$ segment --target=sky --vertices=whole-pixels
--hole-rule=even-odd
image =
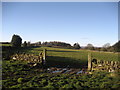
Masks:
[[[72,45],[75,43],[79,43],[81,46],[85,46],[89,43],[93,44],[95,46],[102,46],[107,43],[111,43],[109,44],[111,45],[115,44],[118,40],[118,3],[116,2],[3,2],[2,5],[2,41],[6,41],[10,42],[13,34],[17,34],[18,35],[22,38],[23,42],[26,41],[35,42],[42,41],[40,42],[47,41],[60,41],[64,42],[69,43]]]

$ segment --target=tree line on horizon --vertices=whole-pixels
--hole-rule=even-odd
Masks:
[[[39,46],[55,47],[61,48],[76,49],[82,49],[80,48],[90,50],[104,51],[115,52],[120,52],[120,40],[112,46],[111,47],[109,43],[104,44],[103,47],[95,47],[91,44],[86,44],[88,45],[84,47],[84,48],[79,45],[81,44],[77,43],[76,43],[72,46],[71,44],[63,42],[56,41],[46,42],[48,41],[41,43],[40,41],[35,43],[31,43],[26,41],[25,40],[23,44],[22,42],[22,38],[18,35],[15,35],[15,33],[12,37],[11,42],[10,43],[12,47],[22,47],[20,46],[24,47]],[[7,41],[6,43],[8,43]]]

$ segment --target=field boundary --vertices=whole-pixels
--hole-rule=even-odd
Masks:
[[[46,62],[46,49],[43,50],[43,51],[38,54],[40,55],[27,54],[26,53],[18,54],[13,55],[12,58],[14,60],[23,60],[28,62],[29,63],[40,63],[44,65]]]
[[[93,58],[91,53],[88,53],[88,70],[93,71],[98,70],[102,71],[106,71],[111,72],[120,71],[120,61],[113,61],[101,60],[94,58]]]

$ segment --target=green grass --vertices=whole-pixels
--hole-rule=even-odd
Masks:
[[[95,51],[85,50],[79,49],[81,50],[69,49],[56,48],[48,47],[35,47],[33,48],[19,48],[18,51],[20,52],[31,53],[36,55],[40,55],[38,54],[41,53],[45,48],[47,51],[47,57],[46,62],[47,60],[47,66],[63,67],[66,67],[68,65],[75,68],[80,68],[87,67],[88,55],[89,52],[91,52],[93,60],[94,59],[103,60],[116,61],[120,61],[120,53],[104,52],[99,52]],[[9,50],[8,54],[9,53],[13,52],[11,51],[15,52],[18,50],[16,49],[12,50]],[[4,55],[7,55],[7,53],[4,49],[3,51]]]
[[[11,44],[0,44],[0,46],[11,46]]]
[[[39,48],[34,48],[27,52],[38,54],[44,49],[47,49],[47,56],[50,56],[63,57],[74,59],[79,60],[87,60],[88,56],[88,52],[91,52],[92,53],[92,57],[98,59],[103,60],[118,61],[119,60],[118,57],[120,54],[120,53],[105,52],[101,52],[86,50],[81,50],[67,49],[56,48],[46,47],[37,47]]]
[[[43,70],[40,68],[29,68],[31,67],[27,66],[27,63],[22,61],[14,61],[10,60],[8,61],[3,61],[2,82],[2,88],[4,89],[15,88],[22,89],[35,88],[39,89],[46,88],[65,88],[71,88],[80,90],[78,89],[82,88],[81,89],[87,88],[85,89],[96,88],[104,88],[109,89],[114,88],[120,88],[120,76],[119,78],[120,73],[116,73],[114,77],[110,75],[112,74],[108,72],[94,72],[91,74],[78,74],[80,75],[72,74],[55,74],[47,73]],[[119,89],[115,89],[117,90]]]
[[[94,72],[91,74],[82,74],[78,75],[74,74],[61,74],[53,73],[55,74],[48,73],[44,70],[41,68],[35,68],[28,66],[27,62],[23,61],[4,60],[2,62],[2,81],[3,89],[6,88],[16,88],[20,89],[27,88],[62,88],[72,88],[77,89],[79,90],[80,88],[84,89],[85,87],[86,89],[93,88],[104,88],[108,89],[113,88],[120,88],[120,76],[119,78],[120,73],[114,75],[117,75],[115,76],[111,76],[111,73],[105,72]],[[83,50],[65,49],[58,48],[44,47],[38,47],[36,48],[23,48],[19,49],[19,51],[28,53],[32,53],[36,55],[38,55],[43,49],[47,49],[47,66],[53,67],[54,66],[61,67],[65,67],[68,65],[70,65],[70,67],[79,68],[83,68],[83,66],[87,66],[87,63],[88,53],[91,52],[93,57],[101,60],[111,60],[116,61],[120,60],[119,58],[118,60],[118,54],[114,53],[102,52],[96,52],[87,50]]]
[[[116,61],[120,61],[120,53],[104,52],[100,52],[87,50],[83,50],[67,49],[58,48],[46,47],[39,47],[35,48],[32,48],[24,50],[21,51],[23,52],[32,53],[36,55],[40,55],[38,54],[42,52],[42,50],[47,49],[47,62],[48,64],[46,65],[53,66],[60,66],[67,67],[65,66],[70,65],[72,67],[81,68],[79,67],[87,66],[88,54],[90,51],[92,55],[93,60],[94,59],[103,60]]]
[[[118,61],[119,60],[120,62],[120,53],[114,53],[110,52],[112,53],[106,52],[101,52],[86,50],[81,50],[67,49],[58,48],[46,47],[39,47],[37,48],[31,48],[19,50],[20,51],[30,53],[39,54],[43,49],[47,49],[47,56],[51,57],[55,57],[66,58],[77,60],[85,62],[88,58],[88,52],[91,52],[92,53],[92,57],[96,59],[103,60]],[[0,44],[0,45],[5,46],[12,46],[9,44]]]

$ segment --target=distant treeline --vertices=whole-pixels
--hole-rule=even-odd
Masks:
[[[83,49],[92,50],[103,51],[116,52],[120,52],[120,41],[119,41],[112,46],[111,47],[109,43],[107,43],[104,45],[102,46],[104,47],[95,47],[91,44],[87,44],[85,47],[81,47],[79,43],[76,43],[72,46],[71,44],[64,42],[56,41],[46,42],[48,41],[41,43],[40,41],[35,43],[31,43],[31,42],[24,41],[24,43],[22,43],[22,38],[18,35],[13,35],[11,42],[0,42],[0,43],[5,44],[11,44],[12,47],[22,47],[20,46],[25,47],[41,46],[54,47],[62,48],[75,49]]]
[[[119,41],[112,46],[107,45],[109,46],[102,45],[104,46],[102,47],[95,47],[91,44],[88,44],[88,45],[84,47],[80,47],[80,44],[76,43],[72,46],[71,44],[63,42],[54,41],[52,42],[42,42],[44,43],[38,42],[34,43],[26,42],[21,44],[22,47],[32,47],[41,46],[52,47],[61,48],[76,49],[85,49],[90,50],[103,51],[116,52],[120,52],[120,41]],[[0,42],[2,44],[10,44],[10,42]]]
[[[42,46],[55,47],[56,46],[57,47],[61,47],[72,48],[71,44],[63,42],[60,42],[55,41],[51,42],[44,42],[41,44]]]
[[[108,42],[107,44],[106,42],[105,46],[104,44],[103,47],[95,47],[91,44],[87,44],[86,46],[82,47],[80,47],[80,44],[76,43],[72,46],[72,45],[68,43],[62,42],[52,41],[54,42],[45,42],[41,43],[41,42],[32,43],[29,45],[34,46],[41,46],[54,47],[66,48],[73,49],[84,49],[91,50],[102,51],[115,52],[120,52],[120,41],[119,41],[113,45],[111,47]]]
[[[114,49],[114,51],[119,52],[120,52],[120,39],[117,43],[112,46]]]
[[[10,44],[10,42],[0,42],[0,44]]]

